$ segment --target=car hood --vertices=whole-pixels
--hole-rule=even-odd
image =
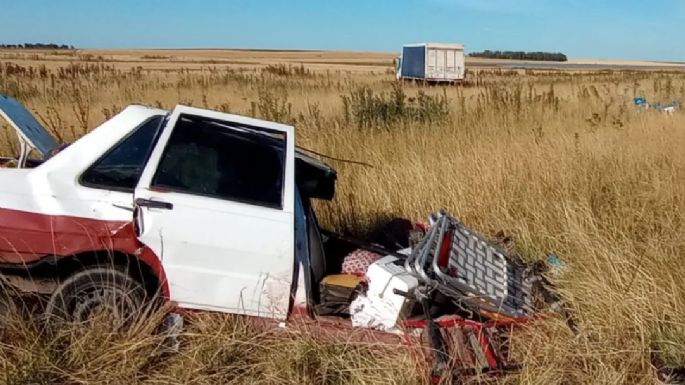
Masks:
[[[0,115],[14,128],[21,139],[30,147],[36,150],[45,158],[59,146],[58,142],[35,118],[20,102],[13,98],[5,95],[0,94]]]

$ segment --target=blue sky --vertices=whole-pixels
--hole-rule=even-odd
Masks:
[[[654,59],[685,61],[685,0],[382,0],[112,0],[0,0],[0,43],[49,42],[72,44],[81,47],[217,47],[370,50],[396,51],[404,43],[430,41],[463,42],[468,51],[495,49],[559,51],[575,57]]]

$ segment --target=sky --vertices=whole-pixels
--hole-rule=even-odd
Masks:
[[[0,0],[0,43],[54,43],[74,45],[81,48],[227,48],[320,49],[378,51],[399,51],[402,44],[424,42],[461,42],[470,53],[487,49],[563,52],[570,57],[640,59],[685,61],[685,0],[339,0],[11,0]]]

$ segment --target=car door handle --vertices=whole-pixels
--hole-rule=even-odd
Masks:
[[[135,204],[140,207],[143,207],[159,209],[173,210],[173,204],[168,202],[161,201],[141,198],[137,198],[135,201]]]

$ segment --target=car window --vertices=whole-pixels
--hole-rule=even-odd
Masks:
[[[156,116],[146,121],[125,138],[114,146],[101,158],[92,165],[81,177],[81,184],[91,187],[116,190],[129,192],[135,189],[152,149],[157,139],[157,134],[164,116]]]
[[[223,199],[262,206],[281,209],[285,164],[285,134],[241,126],[233,126],[227,123],[183,114],[174,128],[151,185],[174,191]]]

